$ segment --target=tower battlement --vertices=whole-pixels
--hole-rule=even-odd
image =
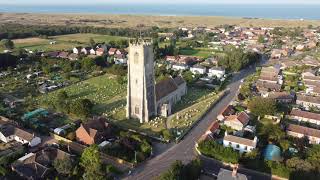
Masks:
[[[138,38],[140,39],[130,39],[129,44],[131,46],[152,46],[153,44],[152,40],[150,39],[144,39]]]

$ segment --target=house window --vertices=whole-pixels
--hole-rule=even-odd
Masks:
[[[240,148],[240,145],[238,144],[237,143],[236,148]]]
[[[231,144],[233,143],[229,142],[229,146],[233,145]]]
[[[139,107],[135,107],[135,114],[139,114]]]
[[[245,150],[249,149],[247,148],[249,147],[245,146]]]

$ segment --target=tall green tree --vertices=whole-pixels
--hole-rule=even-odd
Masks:
[[[252,113],[253,115],[262,117],[266,115],[272,115],[276,113],[277,109],[277,105],[275,101],[275,100],[269,98],[255,97],[248,103],[248,107]]]
[[[93,107],[93,103],[88,99],[80,99],[78,100],[77,100],[71,103],[70,108],[71,113],[72,113],[76,115],[84,117],[88,117],[91,113]]]
[[[14,42],[12,40],[8,39],[3,39],[0,41],[0,45],[5,48],[8,49],[13,49],[14,47]]]
[[[92,146],[85,148],[85,149],[82,154],[80,160],[80,166],[84,169],[84,173],[83,178],[86,180],[100,180],[104,179],[104,174],[102,170],[102,165],[100,155],[100,153],[97,145],[92,145]]]
[[[66,175],[68,176],[71,175],[75,166],[75,163],[73,159],[68,156],[63,157],[62,159],[58,159],[54,160],[53,165],[55,169],[56,169],[59,174]]]

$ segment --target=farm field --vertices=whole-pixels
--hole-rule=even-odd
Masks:
[[[78,46],[87,46],[89,42],[90,38],[92,38],[95,42],[100,43],[104,42],[115,41],[123,39],[126,39],[126,37],[113,36],[94,34],[86,33],[84,34],[81,33],[77,34],[73,34],[56,36],[52,36],[48,37],[48,39],[37,38],[33,38],[17,39],[13,40],[16,48],[21,48],[31,50],[41,50],[45,51],[64,50],[71,50],[73,47]],[[54,42],[53,41],[57,42],[54,44],[50,44],[50,42]]]

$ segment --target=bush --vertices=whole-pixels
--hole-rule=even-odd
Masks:
[[[209,140],[207,141],[202,141],[199,145],[199,149],[201,153],[205,155],[216,159],[222,161],[230,163],[238,163],[239,159],[240,156],[238,152],[234,151],[233,149],[229,147],[225,147],[221,145],[214,141]]]
[[[166,129],[162,131],[162,135],[163,137],[166,141],[170,141],[173,137],[171,133],[168,129]]]

